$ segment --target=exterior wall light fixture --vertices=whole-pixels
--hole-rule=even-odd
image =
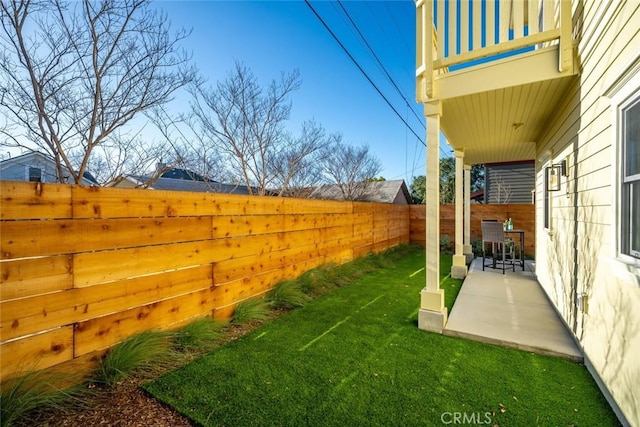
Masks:
[[[561,163],[553,164],[545,169],[546,176],[547,182],[547,191],[559,191],[561,186],[561,176],[567,176],[566,160],[562,160]]]

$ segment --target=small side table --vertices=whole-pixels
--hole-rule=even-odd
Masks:
[[[519,229],[514,229],[512,230],[505,230],[504,233],[507,234],[518,234],[519,236],[520,248],[520,253],[519,260],[521,264],[523,272],[525,269],[525,261],[524,252],[525,242],[524,238],[525,234],[525,230]]]

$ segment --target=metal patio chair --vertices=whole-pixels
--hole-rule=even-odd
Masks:
[[[515,272],[515,261],[514,244],[513,240],[505,235],[502,223],[497,221],[482,221],[482,244],[483,258],[482,260],[484,272],[486,265],[495,269],[498,262],[502,264],[502,271],[505,275],[505,269],[507,265],[511,265],[513,271]],[[491,244],[491,250],[492,260],[491,264],[485,264],[487,244]]]

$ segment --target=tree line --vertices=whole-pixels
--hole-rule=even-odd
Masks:
[[[149,0],[113,0],[70,2],[55,0],[8,0],[0,3],[2,52],[0,56],[0,131],[3,146],[43,152],[54,158],[59,178],[70,172],[74,184],[80,184],[85,171],[91,171],[102,185],[108,185],[129,174],[153,171],[144,185],[150,185],[169,169],[177,167],[185,168],[210,180],[245,185],[251,194],[263,195],[274,191],[279,195],[304,196],[310,187],[335,183],[346,200],[366,199],[367,185],[381,170],[381,164],[366,145],[354,146],[344,141],[340,133],[330,132],[313,120],[305,121],[296,134],[288,130],[291,108],[291,95],[303,84],[298,71],[285,72],[265,86],[261,85],[251,70],[239,61],[223,80],[212,83],[205,80],[193,64],[191,56],[182,46],[189,36],[188,30],[171,30],[167,14],[150,6]],[[141,120],[157,129],[158,139],[150,142],[132,131]],[[183,91],[189,95],[189,109],[174,115],[170,107],[176,96]]]
[[[440,179],[439,183],[440,199],[440,204],[450,204],[455,202],[455,157],[445,157],[440,159]],[[411,197],[414,204],[424,204],[426,193],[426,176],[421,175],[414,177],[410,186]],[[470,172],[470,192],[472,193],[484,188],[484,165],[480,164],[472,164]]]

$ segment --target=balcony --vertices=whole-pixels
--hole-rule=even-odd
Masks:
[[[478,163],[533,159],[535,155],[535,141],[577,71],[572,35],[573,31],[571,2],[567,0],[455,0],[417,0],[416,5],[417,31],[416,96],[419,103],[439,102],[441,111],[441,129],[454,149],[464,150],[465,163]]]

